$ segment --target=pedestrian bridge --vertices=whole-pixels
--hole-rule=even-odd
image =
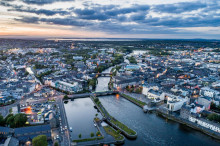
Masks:
[[[92,96],[101,96],[112,95],[120,93],[117,91],[96,91],[98,92],[87,93],[77,94],[69,95],[67,96],[71,99],[84,98]]]
[[[111,76],[113,74],[111,73],[96,73],[97,76]]]

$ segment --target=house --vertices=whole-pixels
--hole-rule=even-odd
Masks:
[[[48,122],[51,126],[51,128],[56,128],[58,125],[58,121],[55,115],[56,114],[51,111],[47,112],[45,115],[44,113],[44,118],[46,122]]]
[[[207,119],[192,117],[194,116],[189,116],[189,121],[197,124],[203,127],[211,130],[219,134],[220,134],[220,128],[219,124],[215,123],[211,121],[205,120]]]
[[[140,83],[140,79],[139,78],[129,77],[114,76],[112,79],[113,79],[113,87],[116,88],[125,88],[127,86],[136,85]]]
[[[39,135],[46,135],[48,140],[52,139],[51,138],[51,126],[49,125],[42,125],[38,126],[33,126],[27,127],[15,128],[14,131],[14,137],[18,139],[21,143],[25,143],[27,141],[31,139],[31,140],[35,137]]]
[[[79,86],[78,82],[75,82],[72,84],[62,81],[59,81],[55,82],[55,87],[62,90],[73,93],[77,92],[83,90],[79,88]]]
[[[150,89],[147,93],[147,97],[150,99],[161,99],[162,92],[161,92],[157,90]]]
[[[180,117],[184,119],[187,119],[188,121],[190,114],[191,116],[191,114],[200,116],[199,114],[203,112],[205,110],[205,106],[195,103],[193,103],[189,105],[185,104],[184,103],[182,107],[181,108],[180,113]]]
[[[81,56],[73,56],[73,59],[76,60],[83,60],[83,57]]]
[[[203,87],[202,89],[201,87],[200,94],[201,96],[205,96],[213,98],[220,98],[220,92],[216,90],[212,89],[211,89],[208,87]]]
[[[209,110],[211,105],[212,100],[211,97],[206,96],[202,96],[197,99],[198,104],[206,106],[205,107],[205,109]]]
[[[138,65],[127,65],[125,68],[125,70],[139,70],[140,68],[140,66]]]
[[[0,137],[6,137],[10,135],[11,135],[11,134],[13,131],[13,129],[6,127],[4,127],[0,126]]]
[[[167,107],[169,111],[176,111],[180,110],[183,105],[183,104],[187,102],[187,99],[183,98],[171,98],[173,99],[168,99],[167,103]]]

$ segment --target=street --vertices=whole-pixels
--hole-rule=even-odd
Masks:
[[[62,128],[63,134],[62,133],[61,131],[62,140],[61,145],[68,146],[72,145],[71,144],[70,134],[69,127],[66,115],[64,106],[63,102],[62,97],[57,97],[56,100],[57,104],[59,108],[60,113],[61,123],[60,128]],[[67,127],[67,129],[64,128]]]

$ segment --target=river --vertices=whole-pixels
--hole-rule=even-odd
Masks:
[[[110,114],[120,121],[136,131],[138,134],[138,138],[135,140],[130,140],[126,139],[124,145],[129,146],[144,146],[148,145],[159,146],[176,146],[180,145],[189,146],[193,146],[198,145],[203,146],[214,146],[220,145],[220,143],[216,141],[210,137],[202,133],[180,124],[172,121],[169,121],[155,114],[147,114],[143,112],[141,108],[135,105],[122,97],[117,97],[112,95],[110,96],[102,96],[99,98],[101,102]],[[84,98],[71,101],[65,105],[69,126],[73,127],[72,138],[77,138],[78,134],[81,133],[86,136],[83,138],[88,138],[91,132],[96,132],[96,128],[94,126],[92,121],[96,113],[96,109],[94,109],[92,101],[88,98]],[[98,77],[98,84],[95,91],[104,91],[108,90],[108,83],[110,79],[109,77]],[[108,69],[103,72],[110,72],[111,68]]]

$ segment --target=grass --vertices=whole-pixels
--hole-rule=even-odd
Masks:
[[[118,131],[115,131],[112,127],[108,126],[105,126],[103,127],[106,132],[107,133],[115,138],[115,140],[123,140],[124,137],[119,133],[116,132]]]
[[[89,138],[81,139],[73,140],[73,142],[85,142],[89,141],[100,140],[104,138],[102,135],[101,137]]]
[[[99,122],[101,120],[97,117],[96,117],[93,119],[97,122]]]
[[[102,113],[106,116],[111,118],[110,122],[111,122],[115,125],[116,125],[130,135],[135,135],[136,133],[136,132],[129,128],[125,125],[117,120],[109,114],[99,100],[97,103],[97,106],[99,106]],[[93,100],[94,100],[93,96],[92,99]],[[104,109],[101,108],[102,106],[103,108]],[[105,115],[106,114],[108,115]]]
[[[121,95],[123,96],[138,104],[142,106],[142,107],[146,105],[146,103],[139,100],[131,97],[127,95],[123,94]]]
[[[135,135],[136,133],[136,132],[129,128],[125,125],[119,121],[115,119],[112,118],[110,122],[111,122],[123,130],[130,135]]]

